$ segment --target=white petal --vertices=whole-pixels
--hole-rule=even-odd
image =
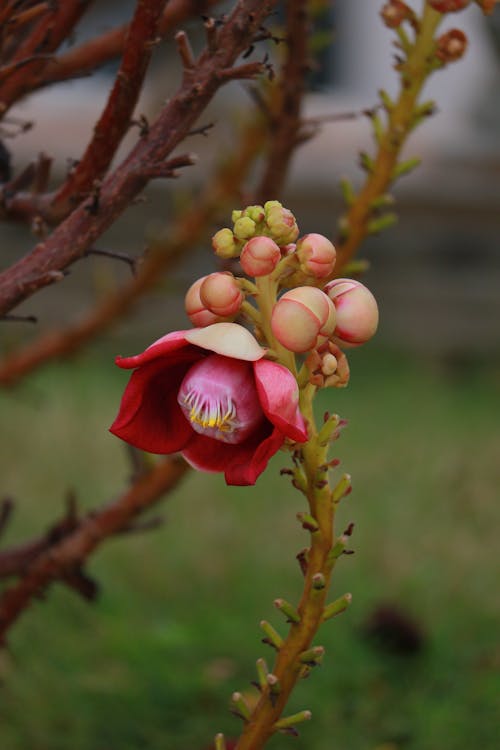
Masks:
[[[235,323],[226,323],[222,322],[187,331],[184,338],[192,344],[224,356],[247,361],[257,361],[265,355],[266,349],[262,348],[252,334],[245,328]]]

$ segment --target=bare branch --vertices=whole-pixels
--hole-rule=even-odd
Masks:
[[[265,170],[256,193],[256,199],[258,203],[280,196],[293,153],[299,142],[298,137],[301,127],[301,102],[305,87],[305,79],[308,71],[307,58],[308,54],[307,35],[308,18],[307,11],[307,0],[288,0],[287,5],[287,55],[277,87],[277,106],[270,106],[270,121],[271,141]]]
[[[51,201],[49,212],[49,220],[56,223],[69,213],[90,189],[94,181],[104,176],[124,136],[127,132],[141,90],[152,53],[152,44],[157,36],[159,21],[167,0],[138,0],[135,13],[127,34],[122,61],[104,110],[94,128],[92,138],[84,154]]]
[[[128,25],[123,25],[80,45],[49,62],[32,81],[32,90],[44,86],[89,74],[109,61],[118,57],[122,54],[128,31]],[[217,0],[170,0],[163,13],[158,32],[161,37],[165,37],[175,28],[189,18],[202,13],[219,1]]]
[[[92,595],[92,584],[82,572],[82,565],[88,557],[104,540],[129,528],[134,518],[146,509],[160,501],[165,494],[176,486],[189,468],[183,460],[176,456],[165,458],[154,466],[148,473],[143,475],[115,501],[100,510],[90,512],[87,516],[77,523],[76,527],[48,546],[45,539],[45,546],[36,552],[18,582],[6,589],[0,597],[0,642],[4,642],[8,629],[28,606],[33,598],[45,590],[52,582],[59,580],[75,587],[80,593]],[[6,569],[6,561],[12,552],[7,550],[0,555],[0,569]]]
[[[14,36],[11,43],[12,54],[8,62],[12,65],[24,63],[0,82],[0,113],[5,114],[13,103],[32,89],[32,79],[48,65],[49,57],[70,33],[89,5],[90,0],[66,0],[59,3],[47,3],[46,8],[37,17],[30,31],[21,42]],[[3,45],[8,48],[8,44]]]
[[[29,254],[0,275],[0,314],[4,314],[37,289],[35,280],[39,278],[48,284],[46,273],[53,271],[61,271],[82,256],[85,252],[144,188],[147,180],[144,176],[144,170],[163,161],[187,134],[222,83],[219,73],[231,67],[277,1],[240,0],[233,12],[218,32],[218,52],[213,56],[206,49],[198,58],[192,82],[184,82],[175,96],[167,103],[147,135],[140,139],[127,158],[101,185],[98,208],[91,201],[80,206],[59,226],[45,242],[41,243]],[[28,286],[26,279],[32,280]]]

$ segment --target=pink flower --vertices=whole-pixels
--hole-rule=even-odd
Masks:
[[[118,415],[109,431],[136,447],[153,453],[168,454],[180,451],[189,463],[198,469],[211,472],[224,472],[227,485],[253,485],[286,438],[298,442],[307,441],[307,430],[298,406],[298,385],[288,368],[264,358],[265,352],[246,328],[233,323],[217,323],[206,327],[170,333],[157,341],[140,355],[116,359],[118,366],[127,369],[135,369],[125,390]]]

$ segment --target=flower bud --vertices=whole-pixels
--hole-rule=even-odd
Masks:
[[[334,246],[327,238],[320,234],[315,233],[311,233],[299,239],[296,248],[296,253],[300,263],[301,270],[305,273],[311,275],[315,278],[324,278],[328,276],[332,273],[336,259],[336,251]]]
[[[336,321],[335,308],[333,304],[326,294],[315,287],[299,287],[284,294],[278,301],[274,307],[271,319],[271,327],[274,335],[281,344],[291,351],[301,353],[314,348],[325,340],[333,333]]]
[[[263,276],[272,272],[281,258],[280,247],[271,239],[264,236],[257,236],[249,240],[245,245],[242,250],[240,258],[240,262],[244,272],[250,276],[257,277]]]
[[[265,212],[263,206],[259,205],[253,205],[245,208],[243,215],[250,218],[257,224],[261,222],[265,219]]]
[[[243,216],[234,223],[234,233],[237,238],[241,240],[245,240],[253,236],[255,231],[255,222],[251,218],[246,216]]]
[[[273,240],[280,246],[295,242],[299,233],[295,218],[292,212],[282,206],[279,201],[267,201],[264,207],[266,223],[270,234]]]
[[[453,29],[438,37],[436,55],[444,64],[458,60],[465,54],[467,47],[467,38],[463,31],[457,29]]]
[[[361,344],[369,340],[377,330],[378,322],[378,309],[376,301],[371,292],[360,282],[350,279],[336,279],[325,285],[325,292],[335,305],[336,311],[336,325],[334,333],[336,339],[342,343]]]
[[[457,12],[463,9],[469,4],[470,0],[429,0],[429,5],[433,8],[439,12],[444,14],[447,13]]]
[[[233,233],[229,228],[225,228],[218,231],[212,238],[212,246],[217,256],[224,259],[228,259],[236,256],[238,252]]]
[[[405,21],[413,17],[414,13],[410,7],[406,3],[401,0],[389,0],[383,7],[380,14],[385,24],[388,28],[397,28]]]
[[[185,297],[185,309],[188,316],[193,325],[199,327],[204,327],[221,321],[221,317],[205,307],[200,296],[200,289],[203,283],[208,277],[204,276],[194,282],[188,290]]]
[[[232,316],[237,314],[244,299],[244,295],[233,275],[228,272],[216,272],[207,276],[203,279],[199,289],[199,295],[202,305],[217,316],[227,317]]]

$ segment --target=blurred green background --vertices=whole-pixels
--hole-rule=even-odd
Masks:
[[[298,740],[277,736],[269,745],[276,748],[369,750],[456,750],[497,748],[495,718],[498,618],[497,536],[500,439],[497,422],[500,391],[497,369],[476,364],[465,376],[428,361],[381,351],[373,344],[351,353],[352,381],[348,390],[324,392],[319,408],[337,411],[350,420],[335,448],[342,470],[352,472],[354,490],[341,509],[340,527],[354,521],[353,556],[342,558],[335,574],[333,596],[352,591],[353,603],[347,613],[325,625],[317,639],[327,650],[325,661],[296,691],[289,710],[311,709],[314,720],[302,726]],[[14,628],[0,662],[0,747],[11,750],[205,749],[216,731],[237,736],[240,723],[227,712],[231,692],[250,689],[256,658],[273,655],[260,642],[259,620],[268,617],[281,631],[285,628],[271,602],[279,595],[296,602],[302,581],[294,556],[308,541],[295,519],[303,500],[277,472],[289,458],[279,453],[255,488],[227,488],[220,476],[191,474],[161,508],[166,523],[155,531],[110,541],[90,560],[89,570],[102,586],[97,603],[88,605],[62,586],[53,586],[44,600],[35,602]],[[111,367],[107,354],[82,355],[74,364],[49,368],[12,393],[0,395],[3,420],[10,428],[2,432],[2,492],[16,497],[16,513],[5,544],[47,527],[61,511],[64,493],[73,486],[83,507],[93,507],[114,497],[130,471],[124,446],[106,431],[116,412],[127,374]],[[381,604],[393,613],[374,626]],[[401,624],[394,611],[409,619]],[[378,639],[366,635],[377,629]]]

